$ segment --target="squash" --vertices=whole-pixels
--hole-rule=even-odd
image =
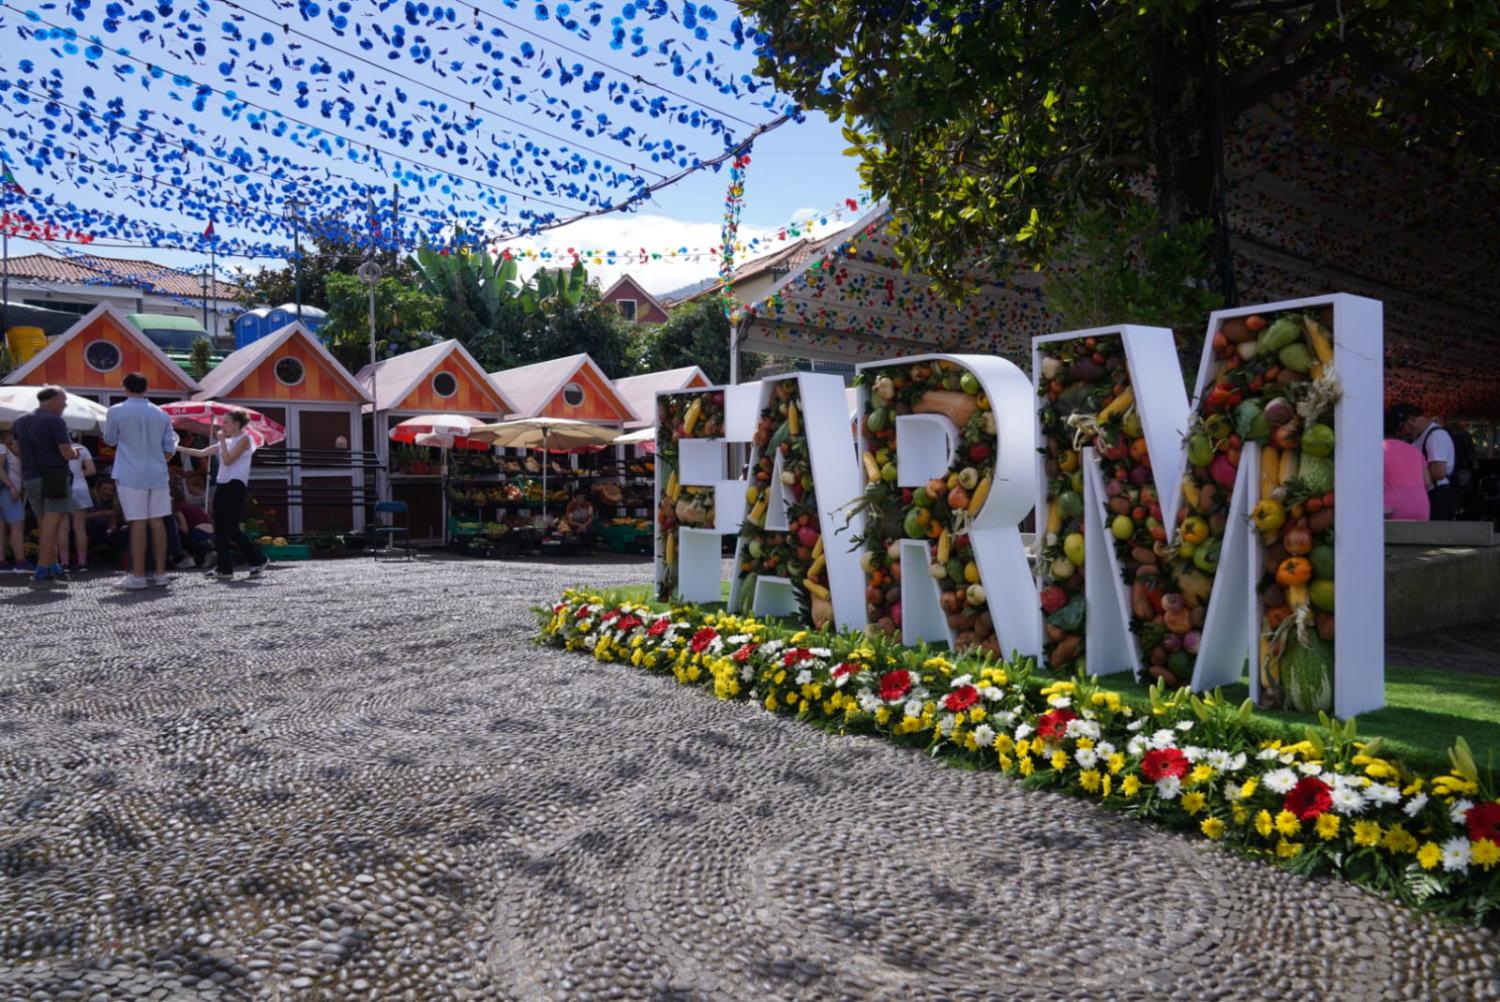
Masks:
[[[978,405],[975,397],[956,391],[928,390],[916,401],[912,408],[913,413],[933,413],[945,415],[960,429],[964,428],[973,417]]]
[[[1312,578],[1313,570],[1311,562],[1304,557],[1294,556],[1286,559],[1278,566],[1275,576],[1276,583],[1285,589],[1306,585]]]

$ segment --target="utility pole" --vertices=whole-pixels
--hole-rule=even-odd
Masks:
[[[292,223],[294,234],[294,278],[296,315],[297,323],[302,321],[301,255],[300,246],[300,211],[306,204],[293,197],[285,200],[284,205],[284,217]]]

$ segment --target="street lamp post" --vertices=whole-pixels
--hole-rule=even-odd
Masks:
[[[296,313],[297,323],[302,321],[301,255],[300,248],[300,212],[306,204],[292,196],[284,201],[284,218],[292,223],[294,235],[294,278]]]
[[[372,402],[370,431],[374,440],[371,444],[379,461],[383,464],[388,453],[386,447],[387,433],[380,425],[378,405],[378,370],[374,368],[377,360],[375,298],[377,284],[382,274],[381,266],[372,257],[360,265],[356,271],[357,277],[368,286],[368,316],[371,372],[369,392]],[[382,494],[380,481],[382,473],[376,472],[377,495]]]
[[[210,272],[204,271],[200,276],[203,304],[203,326],[212,338],[212,330],[209,324],[209,299],[214,278]]]

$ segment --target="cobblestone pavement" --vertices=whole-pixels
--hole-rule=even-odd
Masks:
[[[949,769],[871,739],[841,738],[659,678],[531,647],[530,607],[574,580],[605,585],[641,579],[644,565],[339,562],[278,566],[259,584],[181,580],[166,594],[126,594],[95,578],[55,597],[0,585],[0,998],[1030,999],[1500,997],[1497,937],[1428,920],[1338,882],[1302,880],[1059,796],[1027,792],[997,775]]]

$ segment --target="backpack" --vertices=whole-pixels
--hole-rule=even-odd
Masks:
[[[1454,444],[1455,456],[1454,468],[1449,479],[1457,489],[1466,489],[1474,482],[1477,466],[1477,456],[1472,437],[1467,430],[1447,430]]]

